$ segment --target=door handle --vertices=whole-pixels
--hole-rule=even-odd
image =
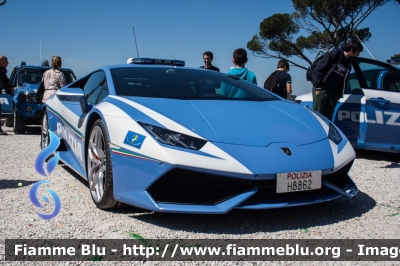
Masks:
[[[380,97],[378,98],[370,98],[369,100],[374,103],[379,103],[377,104],[383,105],[391,102],[391,101]]]

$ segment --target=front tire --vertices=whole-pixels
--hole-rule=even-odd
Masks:
[[[24,119],[19,116],[18,115],[16,108],[17,107],[14,107],[13,124],[13,130],[15,134],[24,134],[26,130],[26,125]]]
[[[110,148],[109,143],[106,138],[106,134],[107,130],[102,120],[98,119],[93,125],[91,129],[87,146],[87,169],[90,193],[96,206],[101,209],[108,209],[116,207],[119,202],[114,199],[113,192],[113,181]]]

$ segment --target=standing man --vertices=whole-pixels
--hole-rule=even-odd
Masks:
[[[213,55],[214,54],[210,51],[207,51],[203,53],[204,66],[200,66],[200,68],[207,69],[220,72],[219,68],[216,67],[212,65]]]
[[[6,94],[11,94],[12,92],[12,84],[11,82],[6,75],[7,71],[6,67],[8,66],[8,60],[6,56],[0,55],[0,93],[1,95],[3,88],[6,92]],[[7,133],[3,132],[0,124],[0,135],[7,135]],[[0,105],[0,119],[1,117],[1,110],[2,112],[1,103]]]
[[[345,44],[340,49],[325,53],[314,68],[311,74],[311,81],[313,85],[312,91],[313,99],[313,109],[323,115],[331,121],[332,121],[334,111],[338,101],[343,96],[346,80],[351,68],[350,57],[358,57],[363,48],[360,42],[356,40],[351,40]]]

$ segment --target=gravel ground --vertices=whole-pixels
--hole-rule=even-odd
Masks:
[[[35,208],[29,200],[29,191],[32,185],[43,178],[34,170],[34,162],[39,151],[40,127],[31,127],[26,135],[14,135],[11,128],[3,127],[4,131],[8,132],[9,136],[0,136],[0,167],[1,171],[0,188],[1,211],[0,226],[0,265],[129,265],[136,264],[159,265],[262,265],[268,263],[258,262],[90,262],[16,262],[12,263],[4,261],[4,239],[44,238],[51,239],[130,239],[132,234],[137,234],[146,239],[304,239],[400,239],[400,192],[399,188],[400,176],[400,155],[376,152],[359,152],[350,173],[360,192],[351,200],[340,198],[330,202],[300,207],[258,211],[234,210],[225,215],[161,214],[131,207],[110,211],[103,211],[96,208],[91,199],[86,182],[66,167],[59,165],[47,179],[52,183],[50,188],[59,194],[63,207],[57,217],[49,221],[42,220],[35,213]],[[272,262],[276,265],[334,265],[338,262]],[[367,265],[371,262],[339,262],[343,265]],[[396,262],[375,262],[376,265],[389,265],[400,264]]]

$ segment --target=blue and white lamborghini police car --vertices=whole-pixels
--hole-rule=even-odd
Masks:
[[[375,60],[357,57],[358,58],[351,58],[353,72],[349,75],[345,89],[344,96],[340,100],[336,107],[333,117],[334,124],[345,134],[355,149],[364,149],[400,153],[400,66],[395,66]],[[297,97],[296,101],[302,105],[312,109],[312,95],[309,93]]]
[[[359,191],[348,174],[356,154],[350,143],[337,127],[321,116],[293,102],[286,101],[253,84],[222,73],[201,69],[185,67],[182,60],[161,60],[140,58],[129,64],[102,67],[61,89],[45,103],[42,121],[42,149],[51,141],[49,131],[54,133],[62,140],[58,149],[61,160],[88,181],[91,195],[96,207],[103,209],[113,208],[120,202],[159,212],[204,213],[225,213],[235,208],[250,209],[278,208],[323,202],[343,196],[351,198]],[[237,98],[227,97],[225,91],[237,90]]]

